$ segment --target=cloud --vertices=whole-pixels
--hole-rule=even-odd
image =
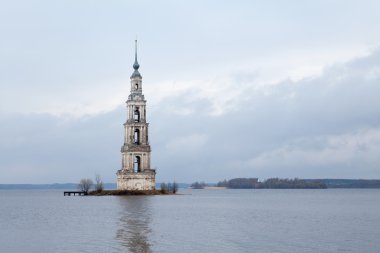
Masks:
[[[78,118],[91,116],[115,110],[119,106],[123,104],[128,87],[123,84],[119,81],[109,81],[106,83],[94,83],[89,87],[79,85],[74,90],[65,87],[67,84],[57,85],[56,89],[52,88],[45,90],[36,91],[35,87],[27,87],[24,92],[20,92],[20,88],[4,89],[1,95],[0,112],[5,113],[22,113],[47,114],[63,118]],[[22,101],[28,105],[24,110],[17,101]]]
[[[167,152],[169,152],[173,154],[182,153],[192,153],[192,154],[204,146],[207,145],[207,135],[203,134],[190,134],[192,135],[184,136],[180,136],[173,139],[169,141],[166,145]]]
[[[0,149],[1,156],[0,165],[1,183],[25,183],[32,182],[36,183],[53,182],[76,182],[83,177],[91,177],[98,171],[106,181],[114,181],[116,171],[120,165],[120,157],[119,146],[121,146],[122,126],[124,113],[121,107],[111,113],[99,115],[95,117],[83,119],[65,119],[47,114],[22,114],[0,115],[0,122],[2,126]]]
[[[157,181],[172,180],[187,182],[198,180],[214,181],[241,176],[265,178],[273,176],[290,177],[380,178],[379,161],[380,102],[378,98],[380,78],[377,71],[380,65],[380,51],[373,51],[370,55],[327,67],[318,75],[295,80],[289,78],[270,85],[258,85],[258,75],[255,71],[232,73],[226,79],[224,75],[202,82],[190,82],[183,85],[167,84],[167,90],[145,95],[149,105],[147,110],[152,151],[152,166],[158,168]],[[1,154],[0,171],[2,183],[21,182],[74,182],[83,177],[90,177],[96,173],[101,174],[105,181],[115,181],[115,171],[120,168],[120,148],[123,138],[123,123],[125,119],[125,106],[120,106],[113,110],[81,117],[69,118],[48,114],[30,114],[0,113],[0,122],[2,126],[0,149]]]
[[[256,75],[245,74],[248,85],[240,85],[241,79],[231,77],[230,85],[241,89],[231,102],[234,108],[214,117],[208,117],[214,106],[207,96],[199,95],[198,100],[194,96],[193,103],[183,103],[184,97],[180,96],[175,99],[163,100],[160,105],[164,107],[166,103],[193,108],[200,102],[204,107],[196,114],[185,117],[161,117],[173,123],[164,131],[171,133],[174,127],[181,127],[181,135],[188,131],[200,130],[208,136],[201,159],[194,160],[189,156],[180,158],[191,163],[176,161],[160,167],[174,168],[176,166],[201,174],[201,169],[195,171],[191,168],[201,168],[208,172],[201,175],[206,179],[218,174],[222,178],[237,176],[257,176],[261,177],[278,176],[327,177],[380,177],[379,161],[376,157],[380,150],[378,138],[380,123],[380,102],[377,94],[380,94],[379,78],[372,73],[380,64],[380,51],[374,51],[368,56],[355,59],[345,63],[336,64],[324,69],[319,76],[309,77],[296,81],[288,80],[282,81],[274,85],[258,87],[254,85]],[[169,154],[159,153],[158,163],[164,163]],[[163,110],[163,114],[170,115],[170,111]],[[366,78],[370,74],[372,78]]]
[[[267,94],[273,90],[272,86],[276,86],[287,80],[294,82],[307,78],[313,78],[322,74],[324,68],[337,62],[347,61],[370,54],[368,46],[358,45],[347,45],[343,47],[316,50],[294,49],[274,53],[269,53],[263,56],[241,60],[235,62],[209,63],[206,71],[200,71],[189,69],[185,77],[171,74],[161,79],[151,78],[155,73],[149,73],[142,62],[142,74],[147,73],[147,81],[144,77],[144,91],[152,107],[159,106],[163,100],[180,97],[189,105],[200,100],[207,100],[211,107],[207,107],[207,113],[212,116],[217,116],[236,110],[243,100],[249,100],[254,93]],[[43,113],[66,118],[77,118],[91,116],[111,111],[123,104],[129,92],[129,74],[133,71],[123,69],[125,63],[115,66],[121,60],[116,58],[114,63],[104,66],[99,62],[86,62],[83,66],[76,62],[65,63],[70,66],[52,65],[45,62],[41,65],[37,65],[33,62],[26,61],[16,68],[11,69],[7,62],[0,62],[0,66],[4,67],[0,77],[0,86],[2,90],[0,97],[0,113]],[[173,106],[168,109],[178,114],[186,114],[197,113],[187,106]],[[366,77],[376,76],[377,70],[373,69]],[[22,106],[18,101],[28,103],[27,107]],[[83,57],[88,58],[88,51]],[[19,74],[20,68],[23,72]]]
[[[210,73],[204,78],[199,77],[179,82],[167,82],[155,83],[151,85],[146,85],[146,91],[147,97],[153,98],[149,101],[154,106],[163,103],[164,99],[169,101],[175,98],[180,98],[179,104],[173,104],[168,109],[173,112],[179,114],[186,114],[197,113],[192,108],[194,104],[200,101],[207,101],[209,105],[207,108],[203,108],[202,112],[206,112],[211,116],[218,116],[238,110],[245,103],[251,103],[256,97],[269,96],[273,93],[283,92],[280,89],[289,89],[290,92],[282,94],[284,98],[291,98],[296,95],[295,91],[297,83],[302,83],[306,80],[318,80],[318,77],[327,75],[326,71],[331,71],[336,66],[344,65],[344,63],[368,56],[371,54],[368,48],[357,46],[336,48],[330,51],[320,51],[290,50],[275,56],[266,56],[266,58],[222,66],[217,66],[220,68],[218,74]],[[376,73],[376,69],[369,71],[367,76],[374,76]],[[287,81],[291,85],[286,85]]]
[[[380,128],[375,129],[368,129],[358,130],[354,132],[337,135],[323,136],[317,136],[309,138],[296,139],[285,145],[274,150],[260,154],[246,162],[246,166],[252,168],[263,169],[275,167],[280,168],[304,168],[306,171],[308,167],[328,166],[332,168],[336,166],[342,167],[342,165],[357,164],[361,165],[360,170],[377,169],[380,163],[379,151],[380,149]],[[340,168],[344,174],[346,168]]]

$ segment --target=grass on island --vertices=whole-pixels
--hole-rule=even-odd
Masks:
[[[88,195],[97,196],[102,196],[113,195],[117,196],[124,195],[167,195],[176,194],[172,192],[159,190],[155,189],[156,190],[146,190],[142,191],[134,190],[110,190],[92,191],[88,192]]]

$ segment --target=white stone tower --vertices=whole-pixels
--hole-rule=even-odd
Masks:
[[[137,39],[135,42],[135,61],[133,65],[134,71],[130,78],[131,84],[130,94],[126,103],[127,105],[127,120],[124,124],[124,144],[121,148],[122,158],[122,168],[117,171],[117,189],[122,190],[155,190],[155,170],[151,169],[150,158],[151,149],[149,144],[148,133],[148,124],[146,120],[146,101],[142,92],[142,77],[138,70],[139,66],[137,59]]]

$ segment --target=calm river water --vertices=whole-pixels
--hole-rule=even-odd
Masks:
[[[64,197],[62,191],[10,191],[6,190],[0,191],[0,252],[121,252],[350,252],[380,252],[380,190],[342,189],[330,189],[326,190],[181,190],[179,195],[171,196],[142,196]]]

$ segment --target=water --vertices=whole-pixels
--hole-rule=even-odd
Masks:
[[[162,252],[380,252],[380,190],[342,189],[329,189],[327,190],[182,190],[180,195],[170,196],[142,196],[64,197],[62,191],[0,191],[0,252]]]

